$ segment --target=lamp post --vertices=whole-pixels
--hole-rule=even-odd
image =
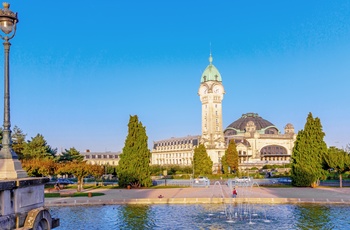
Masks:
[[[0,34],[0,38],[4,41],[3,46],[4,44],[4,113],[3,132],[2,147],[0,153],[0,179],[12,179],[28,177],[26,173],[23,169],[17,155],[12,148],[10,114],[10,93],[9,70],[9,55],[11,43],[8,41],[15,36],[16,30],[16,25],[18,22],[17,14],[9,10],[10,4],[8,3],[3,3],[3,9],[0,9],[0,28],[3,34]]]

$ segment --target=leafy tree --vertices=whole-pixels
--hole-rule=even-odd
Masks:
[[[23,151],[25,147],[26,141],[25,143],[26,134],[24,134],[22,130],[16,126],[13,128],[12,135],[12,148],[16,153],[18,155],[19,159],[22,159],[23,157]]]
[[[103,167],[105,167],[105,171],[107,174],[111,174],[115,176],[116,176],[116,172],[117,166],[113,166],[108,164]]]
[[[345,148],[344,147],[344,151],[348,153],[349,155],[350,153],[350,144],[347,144]]]
[[[230,167],[231,172],[235,172],[238,173],[239,169],[239,157],[238,152],[236,146],[236,144],[234,140],[230,140],[229,145],[226,151],[225,152],[225,156],[224,160],[226,161],[224,170],[227,170],[227,174],[228,172],[229,174],[228,167]],[[226,174],[226,171],[225,172]]]
[[[221,163],[222,171],[224,174],[228,174],[230,173],[229,169],[229,165],[228,165],[226,157],[226,152],[225,154],[221,159]]]
[[[212,174],[212,171],[213,163],[209,156],[208,155],[205,146],[202,144],[200,144],[194,151],[194,172],[195,176],[201,175],[205,175]]]
[[[57,149],[53,149],[49,146],[44,138],[41,134],[37,134],[37,136],[31,138],[31,141],[29,141],[24,145],[23,152],[23,158],[26,159],[37,159],[50,158],[54,158],[57,151]]]
[[[348,153],[341,149],[339,149],[335,147],[331,147],[328,149],[328,153],[325,158],[326,163],[328,167],[326,168],[330,169],[334,169],[339,175],[340,185],[341,188],[342,186],[342,173],[349,170],[350,164],[350,157]]]
[[[307,119],[304,129],[299,131],[296,140],[294,144],[292,156],[292,167],[291,172],[292,184],[296,186],[310,186],[315,187],[318,183],[320,178],[325,175],[325,171],[322,169],[325,165],[325,156],[327,152],[327,146],[323,139],[325,135],[322,130],[322,126],[319,118],[313,118],[312,113],[309,113]]]
[[[46,158],[48,159],[34,159],[22,160],[22,165],[23,169],[27,171],[28,176],[32,177],[36,177],[51,176],[55,175],[55,172],[57,168],[57,164],[55,163],[53,159]]]
[[[162,175],[164,170],[167,170],[167,175],[187,174],[192,174],[193,171],[193,167],[192,166],[182,165],[150,165],[150,171],[152,176],[157,176]]]
[[[72,162],[68,162],[63,164],[59,164],[59,166],[57,170],[57,174],[66,175],[64,174],[74,175],[77,179],[77,191],[79,192],[83,190],[83,178],[89,175],[93,175],[96,179],[97,178],[102,176],[104,172],[103,168],[99,165],[90,165],[83,161],[81,162],[76,161]]]
[[[75,161],[80,162],[84,160],[84,156],[79,153],[81,152],[78,151],[73,147],[68,150],[66,148],[65,150],[58,158],[58,162],[70,162]]]
[[[152,183],[150,176],[150,160],[151,154],[147,144],[148,140],[146,133],[146,129],[138,119],[137,115],[133,116],[130,116],[128,127],[128,134],[125,141],[125,145],[123,149],[122,154],[120,154],[120,159],[118,167],[119,186],[124,187],[131,185],[134,187],[150,187]]]

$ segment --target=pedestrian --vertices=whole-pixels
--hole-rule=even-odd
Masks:
[[[58,182],[55,184],[55,189],[59,191],[60,190],[60,186]]]
[[[233,198],[236,198],[237,194],[237,191],[234,187],[232,194],[233,194]]]

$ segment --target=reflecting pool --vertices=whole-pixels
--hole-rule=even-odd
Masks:
[[[276,230],[283,229],[350,229],[350,206],[346,205],[266,205],[257,204],[251,205],[239,204],[235,205],[201,204],[196,205],[116,205],[94,206],[52,207],[50,208],[52,216],[60,218],[60,227],[54,228],[58,230],[103,229],[256,229],[272,229]]]

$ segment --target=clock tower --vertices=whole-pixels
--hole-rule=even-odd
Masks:
[[[198,93],[202,104],[202,128],[201,143],[205,145],[208,154],[213,162],[214,171],[217,170],[221,162],[221,158],[225,153],[225,144],[223,131],[222,112],[222,102],[225,92],[224,88],[222,84],[222,79],[220,74],[216,67],[212,63],[213,59],[211,53],[209,59],[209,64],[204,71],[201,77],[201,81]]]

